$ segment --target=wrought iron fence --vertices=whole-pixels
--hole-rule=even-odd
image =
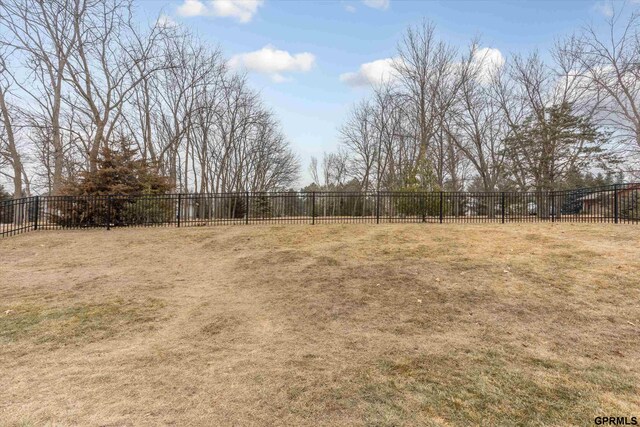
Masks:
[[[213,225],[294,223],[303,224],[338,223],[480,223],[549,222],[638,223],[640,219],[640,184],[619,184],[604,187],[552,192],[326,192],[254,192],[126,196],[122,195],[98,196],[37,196],[0,202],[0,237],[9,236],[37,229],[55,229],[172,226],[176,227]]]

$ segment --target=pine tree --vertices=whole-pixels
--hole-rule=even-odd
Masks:
[[[592,165],[598,163],[611,163],[616,161],[605,153],[602,147],[607,141],[606,135],[598,131],[596,126],[588,117],[575,114],[571,104],[566,102],[559,105],[551,106],[542,117],[532,115],[526,118],[523,123],[512,128],[512,136],[506,140],[508,158],[511,159],[511,172],[535,191],[549,191],[559,189],[567,177],[575,178],[577,173],[583,173]]]
[[[155,167],[144,160],[136,157],[136,152],[129,146],[125,140],[119,140],[117,150],[105,145],[97,163],[97,170],[93,172],[83,172],[78,182],[69,182],[63,190],[63,194],[72,195],[151,195],[168,193],[171,189],[168,179],[158,174]]]
[[[74,226],[121,225],[159,223],[171,221],[176,215],[172,199],[140,197],[166,194],[172,189],[166,178],[158,174],[155,167],[144,160],[136,157],[136,152],[132,150],[126,140],[121,139],[114,148],[105,145],[97,162],[97,170],[82,173],[77,181],[70,181],[62,188],[62,195],[75,196],[71,199],[62,199],[57,210],[60,214],[56,221],[65,226]]]

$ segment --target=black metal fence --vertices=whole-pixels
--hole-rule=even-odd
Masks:
[[[278,192],[255,192],[204,194],[173,194],[146,196],[37,196],[0,202],[0,237],[41,229],[97,228],[126,227],[171,226],[175,227],[212,225],[290,223],[309,224],[332,223],[478,223],[549,222],[640,223],[640,184],[618,184],[604,187],[552,192]]]

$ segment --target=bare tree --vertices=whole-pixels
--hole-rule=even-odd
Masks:
[[[342,146],[351,154],[350,174],[360,182],[363,189],[372,190],[398,189],[404,186],[406,178],[412,174],[419,147],[413,118],[402,103],[402,94],[398,89],[388,85],[375,88],[372,98],[355,105],[346,123],[340,128]]]
[[[96,169],[101,148],[116,142],[129,141],[141,158],[152,164],[181,191],[259,191],[285,188],[296,182],[299,164],[274,115],[262,105],[259,94],[249,88],[245,77],[230,71],[220,50],[206,45],[182,28],[156,24],[144,30],[133,24],[133,0],[9,0],[0,2],[0,29],[9,36],[1,38],[2,65],[0,141],[2,153],[0,164],[20,169],[23,173],[5,174],[15,180],[17,188],[28,187],[24,155],[17,147],[24,146],[24,151],[33,154],[32,174],[49,193],[57,193],[62,181],[83,171]],[[15,67],[8,69],[4,56],[10,56]],[[16,131],[16,119],[19,115],[21,132]],[[13,89],[9,100],[9,86]]]
[[[317,157],[312,156],[310,160],[310,163],[308,169],[313,181],[313,184],[318,185],[320,185],[320,181],[318,169],[318,161]]]
[[[11,177],[14,185],[14,198],[21,198],[23,195],[23,181],[24,169],[21,154],[18,149],[15,122],[15,111],[9,106],[8,96],[11,83],[10,79],[7,79],[5,55],[0,49],[0,149],[0,157],[4,158],[12,167],[13,173]]]
[[[8,1],[0,3],[0,23],[12,37],[1,43],[14,49],[14,54],[20,54],[24,61],[23,66],[29,70],[26,79],[20,80],[12,73],[11,77],[26,95],[30,97],[32,108],[28,108],[28,114],[38,118],[32,124],[39,123],[40,133],[48,135],[46,139],[37,141],[43,145],[38,149],[52,154],[51,182],[48,190],[54,193],[59,189],[63,176],[64,151],[61,121],[64,73],[76,41],[73,25],[74,19],[82,19],[85,11],[84,4],[70,0],[41,1],[28,0],[26,1]]]
[[[251,191],[261,191],[284,188],[296,181],[298,170],[298,161],[291,151],[272,113],[264,108],[257,93],[249,88],[245,77],[231,73],[220,51],[205,46],[189,34],[177,34],[165,40],[164,55],[171,64],[150,78],[150,85],[158,95],[153,104],[152,114],[156,136],[150,154],[156,156],[161,170],[176,183],[176,187],[184,190],[191,189],[202,192]]]
[[[455,103],[446,116],[444,129],[446,133],[457,148],[471,164],[480,178],[484,191],[492,191],[496,190],[500,178],[505,170],[505,153],[504,141],[508,134],[509,130],[504,111],[492,95],[495,90],[496,79],[486,78],[487,71],[495,76],[500,70],[487,63],[487,58],[479,53],[478,45],[473,43],[467,54],[462,58],[459,75],[460,85]]]
[[[64,78],[73,88],[78,97],[67,101],[78,106],[78,101],[82,102],[80,110],[91,122],[94,127],[91,140],[87,142],[87,159],[90,171],[97,168],[97,160],[102,144],[109,141],[121,118],[125,105],[134,94],[135,88],[149,76],[165,64],[153,64],[154,44],[160,38],[165,27],[157,25],[152,28],[149,35],[143,38],[138,34],[138,30],[132,23],[132,2],[128,0],[75,0],[77,6],[74,10],[73,33],[75,40],[74,50],[66,64],[67,72]]]
[[[450,106],[456,89],[457,79],[453,78],[454,74],[454,60],[456,53],[454,48],[436,38],[435,26],[427,21],[423,21],[420,25],[408,28],[398,47],[398,58],[393,62],[403,89],[403,104],[418,123],[416,138],[419,142],[417,155],[413,168],[413,173],[418,174],[420,169],[426,166],[430,148],[439,130],[439,126],[444,115]]]
[[[592,25],[586,27],[566,45],[562,52],[567,57],[571,58],[579,68],[574,72],[584,80],[589,89],[588,94],[593,99],[600,99],[596,106],[599,114],[598,118],[606,126],[610,128],[626,149],[623,153],[626,156],[635,155],[637,160],[640,153],[640,63],[638,59],[640,55],[640,13],[634,11],[626,16],[624,8],[615,12],[606,20],[607,26],[606,31],[600,32]]]
[[[340,129],[341,140],[345,147],[354,154],[354,159],[351,165],[351,172],[358,180],[361,183],[362,189],[369,189],[372,181],[376,161],[379,156],[379,133],[375,130],[374,117],[375,112],[369,101],[364,101],[354,107],[350,116]]]
[[[501,58],[494,64],[489,49],[480,49],[478,40],[473,41],[469,50],[458,59],[455,49],[436,38],[434,25],[424,22],[419,26],[408,29],[398,48],[398,56],[394,62],[397,78],[394,84],[375,88],[370,98],[356,105],[340,130],[342,146],[349,150],[352,160],[350,173],[361,181],[363,188],[435,188],[462,190],[470,181],[469,168],[475,171],[474,185],[488,191],[511,187],[541,190],[555,188],[571,169],[609,168],[614,159],[604,130],[597,127],[597,113],[604,103],[603,90],[598,90],[583,74],[589,68],[575,55],[566,55],[582,45],[574,38],[557,43],[551,54],[553,62],[544,63],[536,52],[526,57],[516,55],[503,67]],[[563,134],[552,134],[551,128]]]

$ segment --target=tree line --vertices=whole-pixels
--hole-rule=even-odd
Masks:
[[[505,60],[475,40],[463,52],[438,37],[435,26],[427,21],[407,29],[399,42],[389,75],[372,86],[372,95],[354,106],[340,129],[340,145],[336,152],[326,153],[322,159],[312,158],[309,170],[314,180],[313,189],[494,191],[499,190],[556,190],[585,185],[607,184],[638,176],[640,155],[640,15],[620,11],[607,20],[604,32],[588,26],[568,37],[557,41],[545,61],[537,51],[527,56],[515,54]]]
[[[184,29],[163,18],[146,27],[135,23],[133,0],[0,0],[0,181],[13,183],[13,198],[35,193],[54,194],[74,193],[109,158],[125,158],[139,168],[126,176],[157,174],[170,190],[195,193],[284,190],[298,183],[300,164],[273,113],[264,105],[258,93],[250,88],[244,75],[231,70],[221,50],[208,45]],[[305,189],[359,190],[552,190],[602,184],[638,177],[640,170],[640,14],[622,9],[606,20],[605,29],[587,26],[557,42],[544,58],[538,52],[504,58],[474,39],[462,50],[439,38],[434,24],[426,21],[408,28],[399,40],[390,75],[373,86],[371,96],[355,105],[339,129],[340,149],[311,160],[308,170],[314,183]]]
[[[147,28],[134,24],[133,0],[1,0],[0,5],[0,173],[13,184],[13,196],[18,197],[35,192],[59,195],[81,176],[96,172],[105,150],[134,150],[136,158],[167,179],[174,191],[204,192],[265,191],[289,187],[298,178],[299,160],[291,150],[274,114],[265,106],[257,93],[248,86],[245,76],[230,70],[220,49],[208,45],[184,29],[161,19]]]

